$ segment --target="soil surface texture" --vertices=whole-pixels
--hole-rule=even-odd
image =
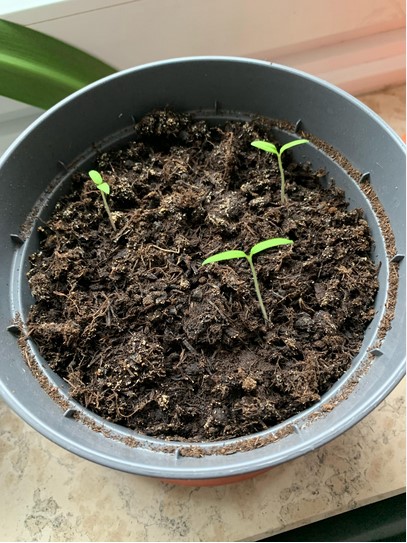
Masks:
[[[250,145],[256,138],[273,142],[273,122],[260,118],[245,122],[229,121],[220,128],[179,113],[162,110],[146,115],[135,127],[133,140],[124,147],[101,154],[94,165],[112,189],[107,199],[116,229],[111,226],[99,190],[85,172],[75,175],[72,191],[58,203],[51,218],[39,228],[40,251],[30,257],[32,267],[28,275],[35,302],[30,311],[27,329],[52,369],[70,384],[72,398],[107,420],[148,435],[168,439],[210,441],[242,436],[266,429],[313,405],[344,373],[359,350],[366,328],[374,315],[374,301],[378,286],[377,270],[370,257],[372,240],[361,209],[349,209],[342,191],[326,181],[325,171],[314,171],[306,161],[306,146],[296,148],[304,154],[303,164],[292,162],[289,151],[283,155],[287,186],[287,203],[280,204],[280,178],[276,157]],[[253,257],[268,319],[265,323],[256,296],[248,261],[242,258],[201,266],[204,259],[217,252],[238,249],[248,253],[254,244],[275,237],[292,239],[293,244],[270,249]]]

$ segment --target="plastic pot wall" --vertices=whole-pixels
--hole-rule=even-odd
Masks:
[[[304,454],[332,440],[363,418],[388,395],[404,375],[405,291],[405,152],[403,143],[382,120],[361,103],[342,91],[318,79],[286,67],[247,59],[216,57],[195,57],[154,63],[121,72],[89,86],[59,103],[30,126],[6,152],[0,163],[1,272],[0,277],[0,338],[1,352],[0,393],[13,410],[43,435],[70,451],[100,464],[132,473],[205,485],[209,481],[228,482],[274,466]],[[27,256],[37,247],[36,216],[47,219],[61,192],[68,188],[72,172],[90,166],[96,152],[128,137],[136,120],[154,108],[167,106],[221,122],[228,118],[246,118],[254,113],[294,123],[301,119],[301,129],[327,142],[347,158],[361,173],[370,172],[370,182],[387,214],[394,234],[399,271],[398,300],[391,328],[372,355],[370,349],[377,346],[377,331],[384,315],[387,298],[390,262],[379,222],[369,202],[357,183],[327,155],[311,144],[293,149],[294,156],[301,158],[305,155],[316,168],[324,167],[344,190],[352,206],[363,207],[375,240],[374,259],[380,263],[380,287],[376,302],[377,314],[366,333],[362,348],[349,370],[317,404],[286,422],[254,436],[219,443],[198,443],[204,454],[199,458],[187,456],[190,444],[172,442],[170,453],[159,449],[168,442],[148,438],[106,422],[88,412],[69,398],[69,386],[49,370],[32,345],[32,351],[47,378],[58,387],[70,405],[65,412],[54,402],[27,368],[11,326],[17,314],[24,321],[32,301],[25,275],[28,268]],[[225,455],[214,454],[220,445],[230,446],[254,437],[269,443],[249,451]],[[77,420],[73,413],[82,413],[110,431],[112,438]],[[357,382],[331,412],[325,408],[351,383]],[[130,436],[137,437],[138,447],[129,446],[120,439]],[[28,235],[19,235],[23,222],[28,226]],[[281,142],[294,136],[280,131]],[[288,426],[292,431],[274,441]]]

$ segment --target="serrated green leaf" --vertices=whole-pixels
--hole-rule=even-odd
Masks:
[[[305,139],[298,139],[300,140],[295,140],[287,143],[283,145],[280,149],[280,155],[285,151],[290,148],[295,146],[307,143],[309,143],[309,141]]]
[[[110,194],[110,186],[105,182],[100,183],[102,184],[98,184],[98,189],[104,193],[108,195]]]
[[[274,238],[272,239],[266,240],[259,243],[253,246],[250,252],[250,256],[252,256],[261,252],[267,249],[282,245],[293,244],[293,241],[285,238]]]
[[[97,185],[100,185],[102,182],[103,184],[103,179],[101,175],[98,171],[94,170],[90,170],[88,173],[88,174],[93,182]]]
[[[275,145],[269,142],[258,140],[251,142],[251,145],[259,149],[278,155],[279,153]]]
[[[247,256],[243,251],[235,250],[230,250],[232,251],[227,251],[219,253],[216,254],[209,257],[203,261],[202,265],[221,261],[225,260],[241,258],[247,258]]]
[[[0,19],[0,95],[8,97],[40,108],[47,109],[73,92],[98,79],[114,73],[116,69],[80,50],[50,36],[20,25]]]

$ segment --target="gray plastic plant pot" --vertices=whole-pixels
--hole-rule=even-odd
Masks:
[[[177,59],[149,64],[115,74],[85,88],[62,101],[35,121],[9,148],[0,162],[1,199],[0,204],[1,235],[0,314],[1,371],[0,393],[12,409],[40,433],[66,449],[92,461],[127,472],[198,485],[233,481],[306,454],[340,435],[372,411],[395,387],[405,373],[405,152],[403,142],[381,119],[350,95],[316,78],[283,66],[248,59],[221,57],[197,57]],[[68,189],[72,172],[90,167],[97,152],[127,139],[131,134],[134,121],[155,108],[167,106],[219,122],[229,118],[245,119],[257,114],[299,125],[304,132],[326,142],[338,151],[364,176],[362,181],[353,178],[326,152],[313,143],[293,149],[294,156],[308,159],[315,168],[323,168],[344,189],[351,206],[363,208],[375,240],[373,259],[380,265],[380,286],[376,301],[376,316],[366,332],[362,347],[346,374],[314,406],[285,422],[258,434],[224,442],[200,443],[166,442],[146,437],[98,418],[70,398],[68,385],[53,373],[29,341],[37,376],[33,375],[20,351],[13,324],[18,315],[24,325],[32,300],[26,279],[28,255],[38,247],[36,228],[39,220],[46,220],[61,194]],[[388,219],[380,218],[361,186],[372,187]],[[297,136],[281,129],[277,135],[283,142]],[[382,332],[391,306],[395,311],[389,328]],[[41,382],[50,382],[55,388],[51,397]],[[383,234],[386,225],[393,231],[389,241]],[[55,399],[55,389],[64,402],[64,410]]]

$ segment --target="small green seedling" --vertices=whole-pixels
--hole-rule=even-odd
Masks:
[[[280,151],[278,151],[275,145],[269,142],[258,140],[251,142],[251,145],[267,152],[275,154],[277,156],[278,162],[281,178],[281,203],[284,204],[286,200],[285,189],[285,176],[283,167],[282,162],[282,155],[286,150],[295,146],[303,144],[308,143],[308,140],[304,139],[298,139],[300,140],[295,140],[283,145],[280,149]]]
[[[102,196],[104,206],[109,218],[111,224],[114,230],[116,230],[116,227],[114,223],[110,209],[107,202],[106,195],[110,195],[110,187],[108,183],[104,181],[101,175],[98,171],[94,170],[90,170],[88,173],[91,179],[95,184],[100,191]]]
[[[294,241],[284,238],[273,238],[261,242],[253,246],[248,256],[244,251],[234,250],[218,253],[209,257],[203,261],[202,265],[204,265],[225,260],[241,258],[246,258],[249,263],[253,278],[255,289],[265,323],[268,322],[269,318],[264,305],[260,291],[256,272],[252,260],[253,256],[267,249],[282,245],[292,244]]]

